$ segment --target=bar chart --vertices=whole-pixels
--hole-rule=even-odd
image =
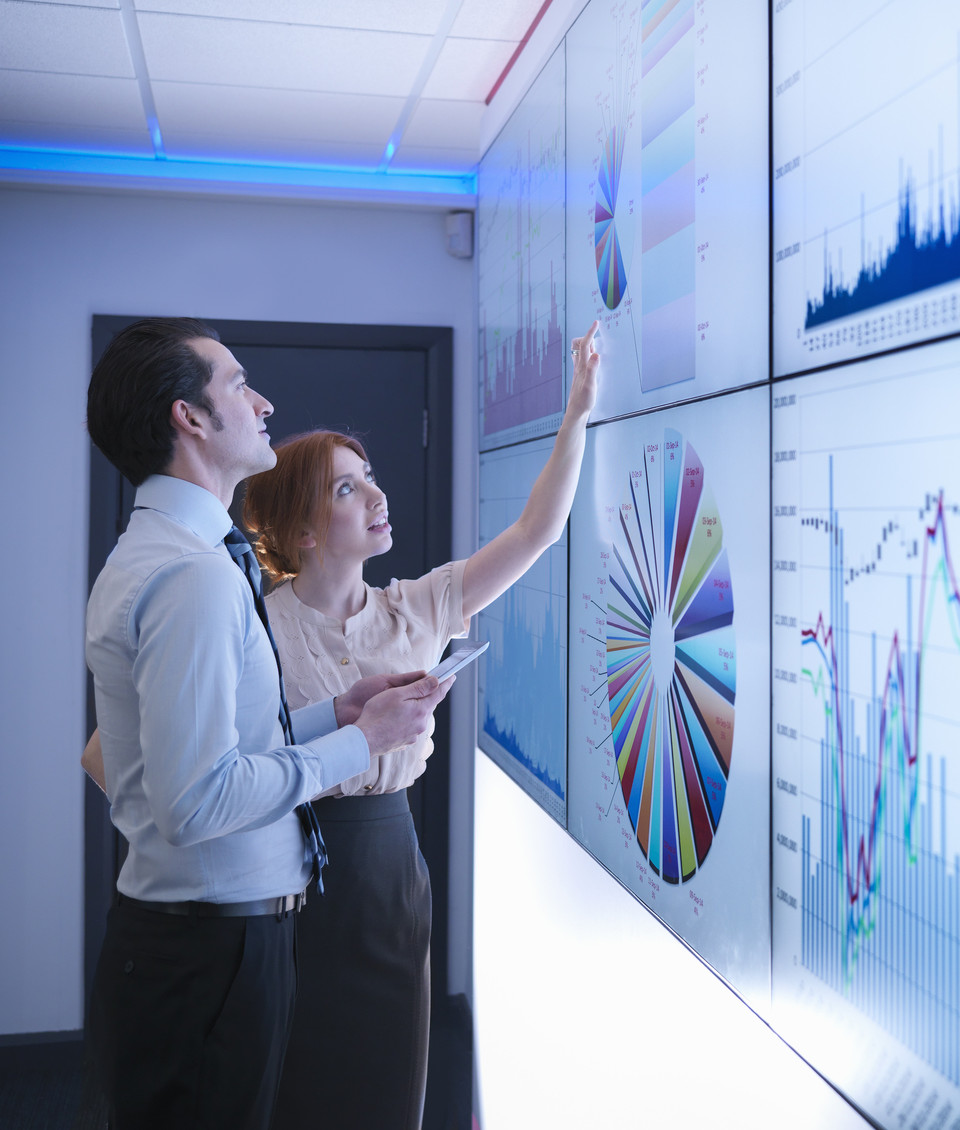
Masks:
[[[480,422],[481,450],[549,433],[558,428],[564,405],[564,177],[563,52],[556,52],[479,165],[478,182],[480,202],[478,208]]]
[[[551,546],[518,582],[477,616],[477,633],[491,642],[488,656],[479,673],[478,745],[560,823],[565,822],[567,783],[566,746],[567,535]],[[479,540],[482,547],[518,519],[536,478],[549,456],[553,440],[543,439],[482,454],[480,464]]]
[[[774,65],[773,246],[775,376],[801,373],[960,331],[960,16],[956,7],[933,0],[852,0],[840,9],[828,0],[812,0],[804,4],[776,4],[773,20]],[[912,50],[903,52],[904,29],[909,27]]]
[[[717,0],[618,3],[591,0],[567,34],[566,209],[566,309],[572,333],[596,318],[600,324],[599,345],[610,379],[602,382],[592,420],[596,422],[764,379],[768,282],[767,197],[763,187],[767,177],[767,5],[750,0],[733,8]]]
[[[642,68],[644,99],[641,120],[642,146],[641,152],[642,298],[642,369],[645,389],[691,380],[696,374],[696,244],[696,42],[693,0],[671,5],[647,4],[642,13]]]

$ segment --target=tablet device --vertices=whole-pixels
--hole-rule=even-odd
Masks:
[[[455,650],[428,673],[436,676],[441,682],[475,659],[489,647],[489,641],[469,640],[456,641]]]

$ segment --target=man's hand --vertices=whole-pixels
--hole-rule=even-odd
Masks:
[[[457,677],[453,676],[440,683],[434,676],[426,675],[411,681],[405,676],[386,676],[389,680],[404,679],[403,683],[391,685],[367,700],[354,724],[364,733],[372,756],[384,754],[411,744],[426,731],[434,709],[446,695]]]
[[[388,674],[371,676],[360,680],[346,691],[334,699],[334,710],[338,727],[356,723],[366,703],[373,697],[390,688],[406,686],[423,678],[427,673],[422,670],[398,674]]]
[[[81,758],[81,766],[99,788],[106,794],[105,776],[102,755],[101,741],[99,728],[96,728],[88,741]]]

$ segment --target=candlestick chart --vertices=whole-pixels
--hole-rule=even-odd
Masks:
[[[957,832],[960,815],[960,704],[960,591],[956,566],[960,544],[960,474],[956,468],[957,429],[930,413],[956,375],[956,342],[824,374],[822,380],[776,386],[774,428],[774,997],[791,1008],[820,993],[827,1001],[815,1023],[884,1039],[884,1079],[876,1076],[876,1059],[866,1055],[842,1083],[867,1110],[882,1110],[897,1076],[924,1080],[924,1087],[960,1100],[960,857]],[[878,483],[883,468],[897,472]]]

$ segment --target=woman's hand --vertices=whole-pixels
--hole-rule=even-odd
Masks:
[[[597,380],[601,356],[595,350],[594,341],[599,325],[598,321],[594,321],[584,336],[572,339],[571,350],[574,361],[574,372],[565,417],[575,420],[589,416],[596,402],[598,384]]]
[[[338,727],[351,724],[355,724],[367,702],[373,697],[388,689],[407,685],[422,679],[427,673],[422,670],[398,674],[388,674],[369,676],[360,680],[334,699],[334,711]]]

